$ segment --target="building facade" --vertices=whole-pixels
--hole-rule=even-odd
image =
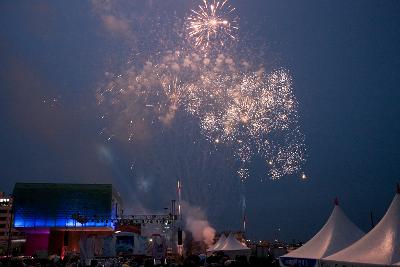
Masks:
[[[14,188],[13,194],[14,200],[14,228],[26,232],[25,255],[45,255],[52,254],[63,255],[67,252],[79,252],[79,244],[81,240],[91,236],[100,237],[110,235],[114,232],[114,221],[122,211],[122,203],[119,196],[110,184],[67,184],[45,183],[17,183]]]
[[[18,247],[18,243],[26,241],[24,235],[12,227],[12,220],[13,222],[12,216],[13,198],[2,192],[0,192],[0,255],[6,255],[8,249],[10,253],[14,249]]]

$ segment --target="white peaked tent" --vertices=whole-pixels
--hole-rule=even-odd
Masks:
[[[383,266],[400,265],[400,187],[386,213],[379,223],[367,234],[362,238],[347,248],[342,250],[341,251],[323,259],[324,266],[349,266],[349,262],[353,266],[363,266],[368,265]]]
[[[251,250],[244,244],[243,244],[236,239],[232,233],[226,238],[226,240],[220,249],[220,250],[224,251],[228,251],[239,250],[237,251],[244,250]]]
[[[352,244],[361,238],[364,234],[353,222],[349,220],[339,205],[336,198],[334,208],[330,216],[325,224],[319,232],[311,239],[301,247],[285,255],[280,257],[280,262],[281,266],[318,266],[320,259],[333,254]]]
[[[221,235],[218,241],[212,246],[208,249],[207,248],[207,252],[209,252],[218,251],[224,244],[226,240],[226,238],[225,234],[221,234]]]
[[[243,255],[248,257],[251,253],[251,249],[246,246],[246,245],[241,243],[236,239],[232,233],[226,238],[226,239],[222,246],[217,250],[222,251],[226,254],[226,255],[233,259],[237,256],[241,256]]]

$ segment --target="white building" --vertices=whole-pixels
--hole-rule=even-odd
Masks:
[[[0,191],[0,255],[3,255],[7,253],[8,244],[10,241],[10,248],[16,247],[19,241],[24,241],[22,234],[14,229],[10,230],[11,225],[12,227],[12,197],[8,196],[4,193]],[[9,238],[9,234],[12,236]]]

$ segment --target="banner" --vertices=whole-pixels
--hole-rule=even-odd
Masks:
[[[134,234],[132,233],[121,233],[116,235],[116,247],[115,245],[117,255],[133,255],[134,251]]]
[[[153,242],[153,258],[157,260],[161,260],[166,258],[166,245],[165,238],[159,235],[154,235],[152,236]]]
[[[136,235],[135,233],[135,241],[134,254],[137,255],[147,255],[147,253],[148,241],[146,237],[140,235]]]
[[[279,258],[280,264],[280,266],[285,267],[318,267],[318,260],[316,259],[309,259],[295,258],[285,257],[281,257]]]
[[[112,236],[108,236],[110,237],[106,237],[103,239],[103,243],[102,256],[105,257],[115,257],[116,255],[116,238]]]

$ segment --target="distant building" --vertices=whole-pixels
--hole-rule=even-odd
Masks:
[[[12,224],[12,213],[13,197],[9,196],[2,192],[0,192],[0,255],[6,254],[8,248],[12,249],[17,247],[17,243],[19,243],[24,240],[25,242],[24,235],[15,229],[11,228]]]
[[[14,200],[14,227],[19,230],[26,232],[25,255],[42,254],[40,255],[52,254],[63,255],[68,251],[79,252],[79,241],[83,238],[94,236],[98,237],[110,235],[114,232],[114,226],[113,222],[122,211],[122,203],[119,196],[110,184],[67,184],[45,183],[17,183],[14,188],[13,194]]]

